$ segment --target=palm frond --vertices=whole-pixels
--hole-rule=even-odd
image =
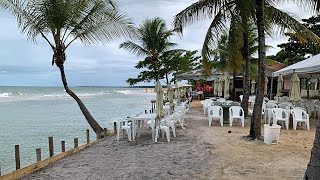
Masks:
[[[288,13],[284,11],[278,9],[272,6],[267,5],[265,8],[266,8],[266,16],[270,22],[271,22],[276,25],[277,25],[278,29],[273,29],[275,30],[273,31],[278,30],[278,33],[283,34],[284,34],[286,30],[291,30],[296,32],[300,37],[304,37],[305,41],[309,41],[317,43],[320,43],[320,38],[315,34],[303,25],[297,20],[294,18]]]
[[[204,69],[206,69],[207,74],[212,72],[211,71],[210,66],[208,66],[211,59],[211,50],[217,43],[217,39],[218,41],[223,34],[224,34],[226,29],[224,15],[223,17],[222,12],[219,12],[215,17],[211,23],[206,34],[202,49],[202,55],[203,59],[202,61]]]
[[[142,56],[149,55],[149,54],[148,50],[147,50],[135,43],[131,41],[127,41],[125,42],[120,44],[119,48],[125,49],[134,54],[139,55],[137,56]]]
[[[202,20],[214,17],[217,13],[221,11],[222,7],[226,6],[226,1],[224,0],[199,0],[199,1],[192,4],[188,7],[180,12],[175,16],[174,21],[173,23],[175,28],[178,32],[182,33],[184,27],[186,27],[186,26]]]

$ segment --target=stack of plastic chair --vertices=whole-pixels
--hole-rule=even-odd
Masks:
[[[220,106],[211,106],[208,111],[209,126],[211,126],[212,122],[213,119],[217,119],[221,121],[220,122],[221,126],[223,126],[223,108]]]
[[[169,117],[162,120],[164,121],[166,125],[170,127],[173,133],[173,136],[176,137],[176,131],[175,133],[176,127],[176,123],[179,119],[180,118],[180,114],[176,112],[177,113],[174,113]]]
[[[305,125],[308,131],[309,131],[310,127],[309,122],[309,114],[307,114],[305,110],[296,108],[295,108],[291,110],[291,114],[293,115],[293,129],[296,130],[297,124],[299,122],[305,122]]]
[[[277,124],[278,121],[284,121],[285,123],[286,128],[288,131],[289,125],[289,115],[287,111],[285,109],[281,108],[274,108],[273,110],[272,108],[273,118],[273,124]]]
[[[239,119],[241,122],[242,127],[244,127],[244,112],[242,108],[243,107],[235,106],[231,106],[229,109],[229,123],[231,128],[234,120],[235,119]]]
[[[184,129],[185,129],[184,125],[186,125],[184,121],[184,116],[186,112],[185,107],[181,106],[177,106],[176,108],[175,106],[175,112],[173,112],[177,115],[175,116],[180,118],[176,118],[176,119],[179,123],[183,130]]]

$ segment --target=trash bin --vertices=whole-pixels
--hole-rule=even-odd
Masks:
[[[268,124],[264,124],[264,143],[267,144],[278,144],[280,132],[281,126],[279,125],[274,124],[271,126]]]

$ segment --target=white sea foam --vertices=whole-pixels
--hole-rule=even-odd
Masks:
[[[2,93],[1,95],[0,93],[0,97],[8,97],[12,95],[12,93]]]
[[[127,94],[125,95],[132,94],[132,91],[130,90],[120,90],[116,91],[118,93]]]

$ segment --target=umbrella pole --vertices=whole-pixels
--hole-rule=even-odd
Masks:
[[[270,100],[272,100],[273,86],[273,75],[271,78],[271,85],[270,96]]]

